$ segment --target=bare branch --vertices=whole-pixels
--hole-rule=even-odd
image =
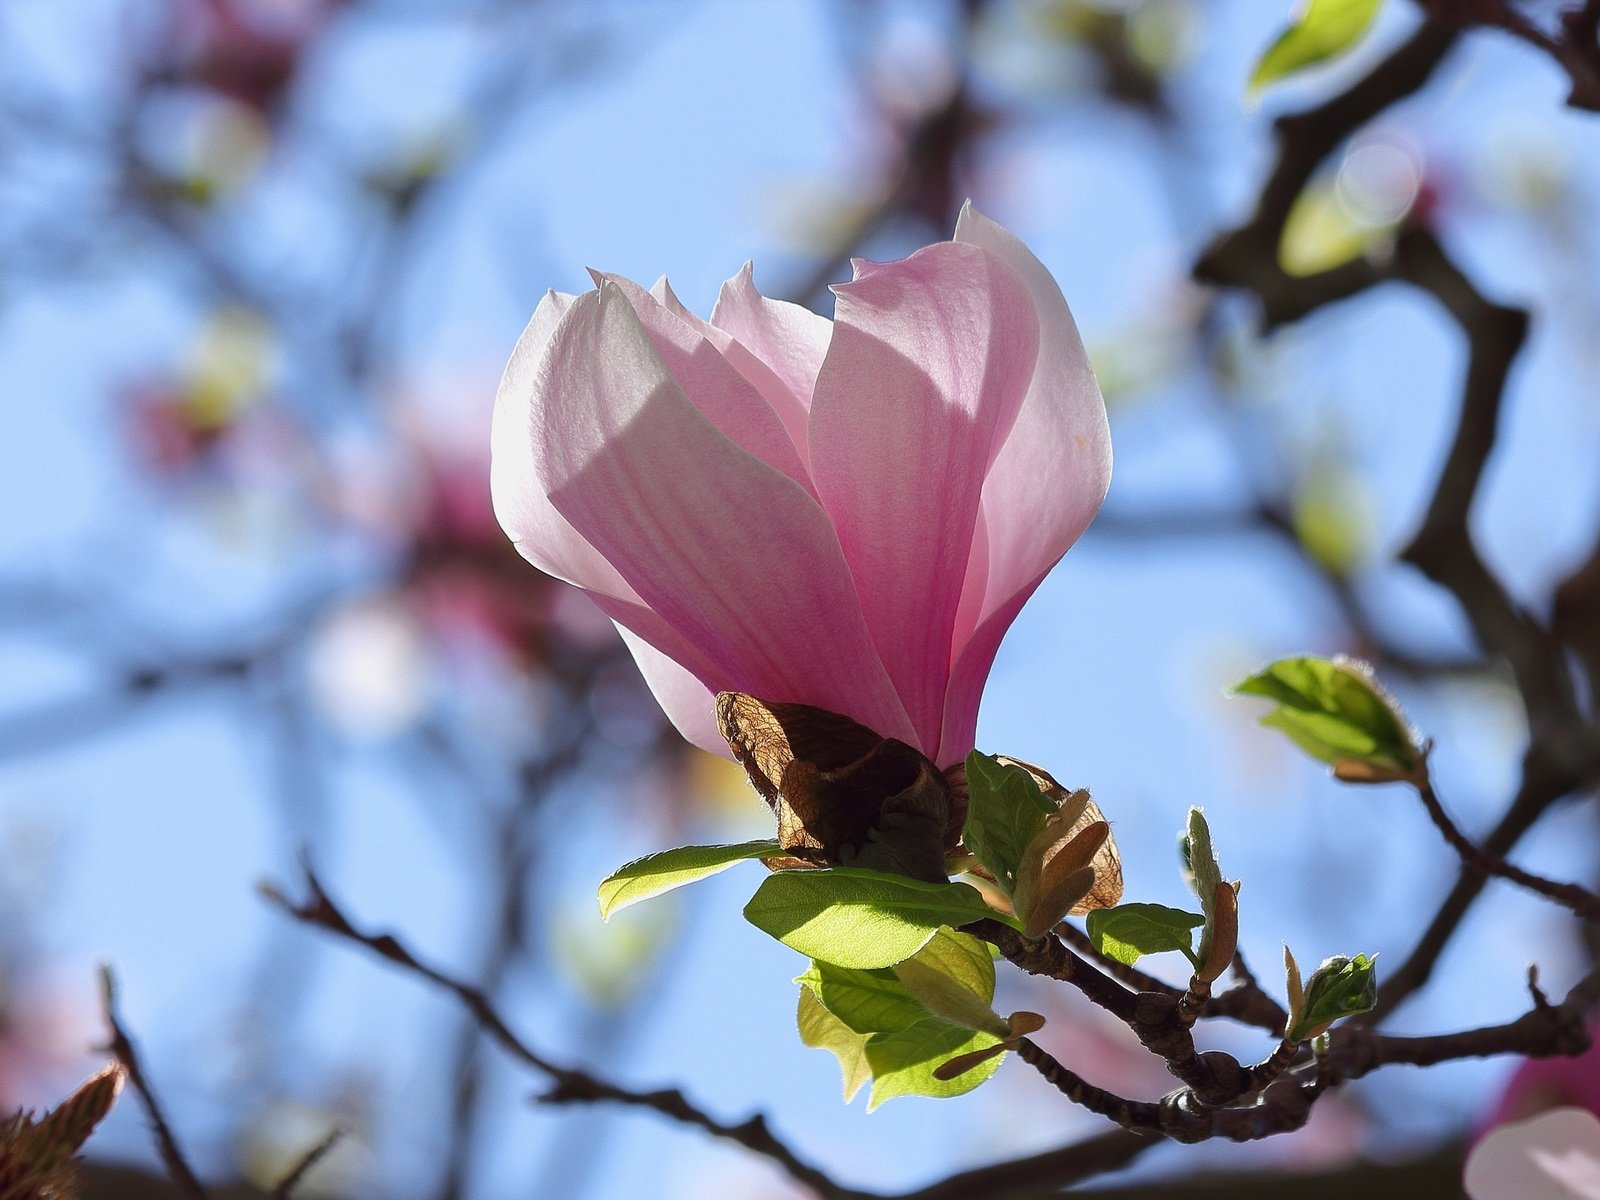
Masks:
[[[356,928],[328,896],[315,874],[307,867],[304,882],[309,897],[297,905],[270,884],[262,888],[267,899],[291,916],[363,946],[377,955],[453,994],[472,1014],[487,1034],[512,1057],[550,1077],[553,1087],[538,1099],[545,1103],[608,1102],[643,1108],[733,1142],[772,1160],[790,1176],[828,1200],[857,1200],[871,1195],[842,1187],[820,1170],[804,1162],[773,1135],[760,1115],[738,1125],[719,1121],[692,1103],[677,1089],[642,1091],[622,1087],[582,1070],[557,1064],[530,1047],[512,1031],[483,992],[418,959],[393,935],[368,933]]]
[[[109,966],[101,966],[101,983],[103,1014],[112,1036],[107,1048],[125,1068],[128,1081],[140,1097],[150,1119],[162,1159],[172,1180],[194,1200],[209,1200],[209,1195],[188,1163],[175,1137],[158,1100],[145,1075],[136,1050],[119,1017],[117,1005],[117,989],[114,974]]]

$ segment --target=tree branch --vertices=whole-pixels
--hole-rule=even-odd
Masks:
[[[116,981],[110,966],[101,966],[101,986],[103,1015],[112,1035],[107,1049],[126,1069],[128,1081],[140,1097],[149,1117],[161,1157],[173,1182],[193,1200],[210,1200],[208,1192],[198,1179],[183,1153],[160,1104],[145,1075],[136,1050],[118,1015]]]
[[[268,900],[295,919],[325,930],[363,946],[379,956],[453,994],[472,1014],[488,1035],[512,1057],[551,1078],[552,1088],[537,1099],[543,1103],[608,1102],[648,1109],[677,1122],[695,1126],[716,1137],[730,1140],[775,1162],[786,1174],[828,1200],[871,1200],[871,1194],[842,1187],[823,1172],[803,1161],[771,1133],[761,1115],[737,1125],[719,1121],[689,1101],[678,1089],[640,1091],[617,1085],[580,1069],[560,1065],[531,1048],[511,1030],[487,997],[479,990],[416,958],[394,935],[369,933],[358,929],[330,899],[315,874],[307,866],[304,881],[308,898],[297,905],[271,884],[262,888]]]

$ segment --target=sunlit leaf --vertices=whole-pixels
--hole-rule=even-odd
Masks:
[[[768,839],[733,845],[681,847],[636,859],[615,871],[599,885],[598,898],[602,917],[608,919],[613,913],[638,902],[718,873],[739,862],[757,858],[780,856],[784,853],[776,841]]]
[[[1088,914],[1086,922],[1088,934],[1097,950],[1114,961],[1132,965],[1145,955],[1179,950],[1193,960],[1192,930],[1205,924],[1205,916],[1152,903],[1131,903],[1108,909],[1096,910]]]
[[[1303,277],[1331,270],[1366,254],[1381,231],[1358,221],[1341,199],[1331,178],[1311,181],[1297,196],[1284,220],[1277,250],[1278,265],[1290,276]]]
[[[987,1009],[995,990],[995,971],[987,943],[944,927],[911,958],[891,969],[857,970],[816,961],[796,980],[811,990],[820,1002],[849,1028],[860,1034],[900,1031],[935,1015],[976,1028],[988,1028],[1003,1035],[1009,1032],[1004,1020]]]
[[[990,1008],[995,988],[994,966],[985,944],[976,938],[943,928],[914,957],[894,966],[893,972],[907,992],[928,1012],[969,1029],[985,1031],[999,1037],[1010,1036],[1009,1023]]]
[[[1331,60],[1352,49],[1371,27],[1382,6],[1383,0],[1308,0],[1288,27],[1284,29],[1261,57],[1251,75],[1248,89],[1253,93],[1271,83],[1308,67]]]
[[[848,1104],[872,1075],[865,1051],[869,1035],[853,1031],[818,1001],[810,988],[801,986],[797,1014],[797,1025],[803,1045],[828,1051],[838,1058],[843,1078],[843,1100]]]
[[[929,941],[941,925],[957,926],[983,918],[1008,919],[987,906],[978,890],[962,883],[932,883],[852,868],[836,868],[831,870],[779,872],[767,878],[746,906],[743,915],[758,928],[809,957],[840,966],[862,969],[887,967],[911,957]]]
[[[1028,772],[1020,767],[1001,763],[994,758],[974,750],[965,760],[969,798],[963,843],[1010,896],[1014,887],[1016,868],[1026,848],[1055,810]]]
[[[1393,700],[1376,683],[1369,667],[1352,659],[1301,657],[1276,661],[1238,685],[1233,693],[1266,697],[1279,705],[1262,719],[1262,724],[1282,730],[1302,749],[1324,762],[1336,765],[1349,761],[1403,774],[1418,766],[1422,753]]]
[[[811,992],[820,1003],[850,1030],[863,1035],[901,1030],[926,1019],[930,1014],[903,985],[892,969],[857,970],[814,961],[809,969],[795,980]]]
[[[1335,1021],[1369,1011],[1377,1002],[1377,984],[1373,956],[1358,954],[1354,958],[1338,956],[1325,960],[1305,983],[1303,999],[1294,1028],[1289,1031],[1290,1039],[1298,1041],[1316,1037]]]
[[[868,1040],[865,1053],[872,1072],[873,1082],[869,1110],[892,1098],[909,1095],[951,1097],[971,1091],[992,1076],[1003,1056],[997,1056],[952,1079],[942,1080],[935,1077],[934,1070],[949,1059],[997,1044],[1000,1039],[985,1033],[976,1032],[937,1018],[931,1018],[906,1030],[874,1035]]]

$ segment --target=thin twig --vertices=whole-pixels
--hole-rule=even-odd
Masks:
[[[579,1069],[560,1065],[531,1048],[511,1030],[489,999],[478,989],[418,959],[393,935],[368,933],[356,928],[331,900],[315,875],[307,866],[304,881],[309,898],[297,905],[271,884],[263,887],[264,896],[290,916],[363,946],[383,958],[455,995],[497,1044],[516,1059],[550,1077],[553,1087],[539,1099],[549,1103],[602,1101],[643,1108],[739,1144],[777,1163],[787,1174],[829,1200],[856,1200],[870,1195],[842,1187],[821,1170],[806,1163],[771,1133],[761,1115],[739,1124],[724,1123],[706,1113],[675,1089],[645,1092],[623,1087]]]
[[[272,1200],[290,1200],[294,1189],[304,1180],[311,1170],[343,1137],[344,1131],[335,1126],[321,1139],[307,1150],[293,1167],[280,1181],[271,1193]]]
[[[1510,881],[1566,907],[1586,922],[1600,923],[1600,896],[1577,884],[1556,882],[1524,870],[1500,856],[1486,852],[1465,836],[1449,816],[1437,794],[1425,765],[1418,777],[1412,783],[1430,818],[1445,840],[1463,861],[1486,874]]]
[[[186,1160],[159,1102],[147,1079],[135,1048],[118,1015],[116,981],[110,965],[101,965],[101,986],[103,1015],[112,1035],[107,1049],[125,1068],[128,1081],[140,1097],[151,1122],[161,1157],[173,1182],[194,1200],[209,1200],[209,1195]]]

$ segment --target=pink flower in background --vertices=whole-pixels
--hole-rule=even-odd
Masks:
[[[1465,1168],[1464,1187],[1471,1200],[1600,1200],[1600,1118],[1584,1109],[1564,1107],[1551,1109],[1532,1118],[1500,1126],[1486,1135],[1470,1154]]]
[[[714,721],[712,693],[724,689],[830,709],[915,746],[944,767],[972,749],[980,693],[1003,635],[1029,595],[1095,516],[1108,485],[1112,457],[1104,407],[1066,301],[1046,270],[1016,237],[966,206],[954,238],[887,265],[856,261],[853,281],[838,287],[835,321],[759,295],[747,268],[724,285],[709,323],[686,311],[663,281],[649,293],[621,277],[596,274],[598,289],[579,296],[548,293],[516,347],[499,389],[493,438],[492,491],[500,523],[534,565],[585,590],[618,625],[662,707],[687,739],[726,754]]]
[[[1516,1068],[1484,1126],[1489,1129],[1511,1121],[1520,1120],[1559,1106],[1579,1106],[1600,1117],[1600,1020],[1590,1023],[1589,1032],[1593,1041],[1589,1049],[1576,1057],[1557,1056],[1548,1058],[1523,1060]]]

